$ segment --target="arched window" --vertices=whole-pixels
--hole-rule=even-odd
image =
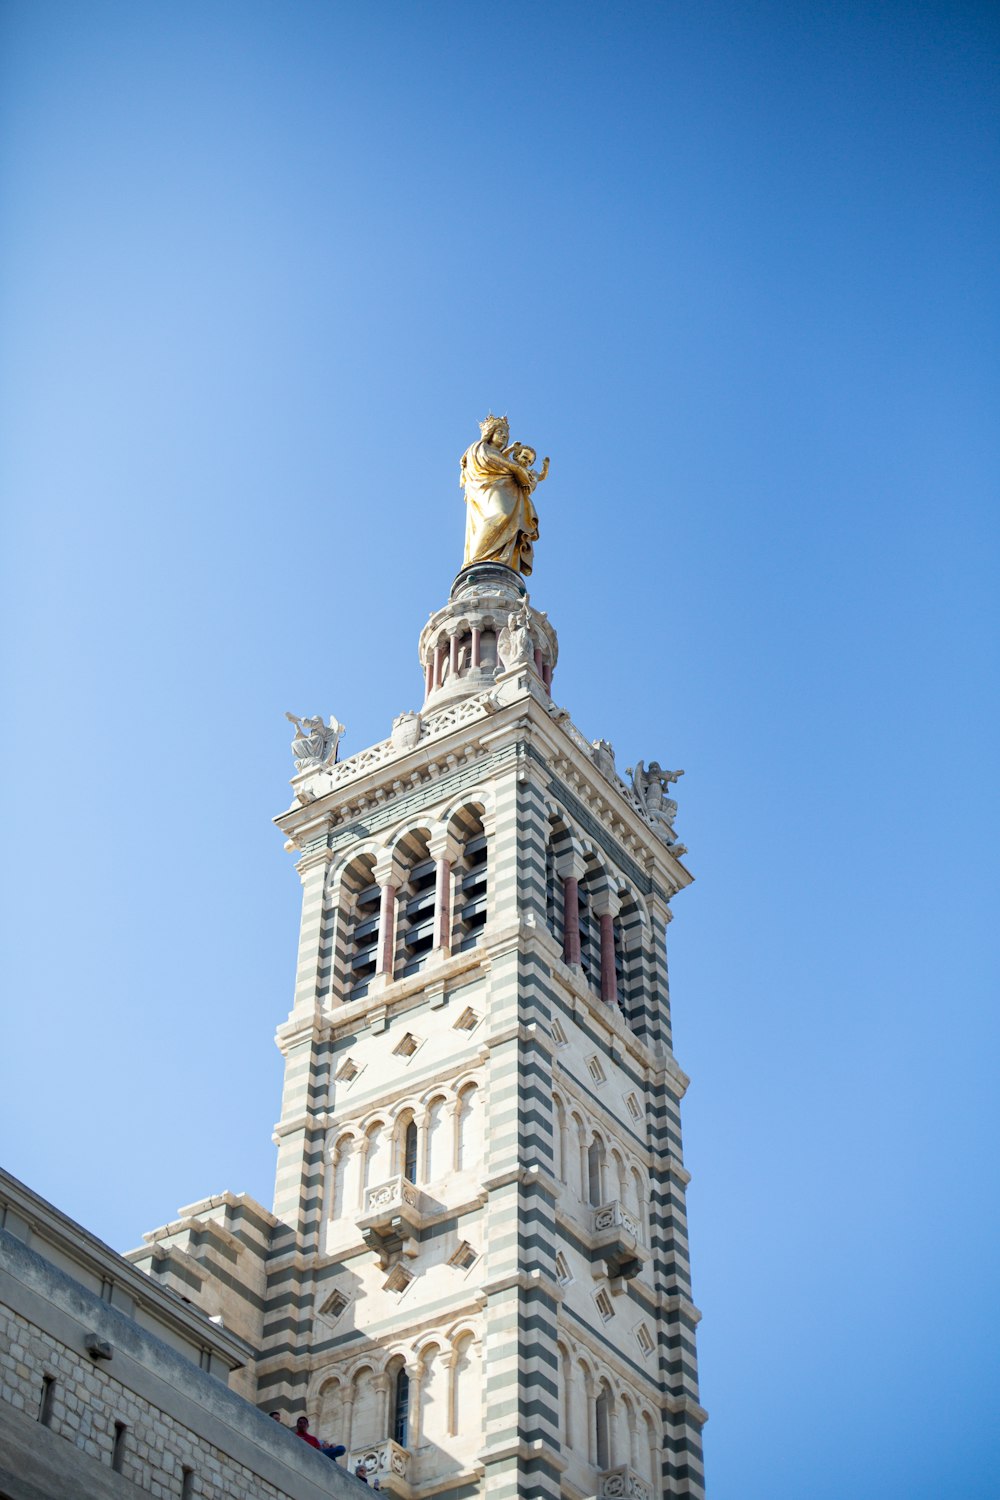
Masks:
[[[642,923],[641,914],[635,898],[626,888],[618,892],[621,903],[619,912],[614,921],[615,961],[617,1001],[625,1018],[635,1030],[642,1017]]]
[[[353,1137],[344,1136],[335,1143],[331,1162],[333,1181],[330,1202],[330,1220],[354,1219],[358,1206],[357,1161],[357,1144]]]
[[[454,1399],[451,1431],[456,1434],[472,1431],[481,1417],[481,1380],[479,1350],[473,1335],[469,1333],[461,1337],[455,1345],[454,1370]]]
[[[580,961],[583,973],[590,987],[599,993],[601,986],[601,945],[600,920],[593,908],[594,897],[598,883],[604,878],[595,858],[592,854],[587,858],[585,874],[578,884]]]
[[[418,1128],[411,1114],[404,1127],[402,1143],[402,1163],[403,1175],[412,1183],[416,1183],[418,1168]]]
[[[572,1388],[572,1377],[570,1356],[565,1346],[558,1344],[557,1349],[559,1376],[559,1386],[560,1408],[563,1430],[563,1440],[567,1450],[572,1448],[574,1439],[571,1396]]]
[[[396,845],[406,873],[398,894],[397,941],[397,961],[394,971],[395,977],[404,977],[419,971],[425,964],[434,944],[434,919],[436,876],[435,861],[430,857],[426,830],[415,830],[399,841]]]
[[[656,1425],[649,1413],[644,1413],[643,1424],[645,1442],[640,1444],[645,1461],[639,1469],[643,1476],[651,1481],[655,1480],[657,1475],[659,1447]]]
[[[423,1445],[438,1444],[448,1437],[448,1394],[447,1390],[448,1372],[437,1345],[431,1345],[424,1352],[422,1361],[423,1375],[421,1386],[421,1441]]]
[[[364,855],[354,860],[345,871],[341,883],[341,936],[338,940],[339,959],[342,965],[344,1000],[356,1000],[366,995],[377,965],[379,931],[380,887],[373,882],[374,856]]]
[[[367,1129],[365,1147],[365,1187],[371,1187],[387,1180],[392,1174],[390,1155],[391,1149],[391,1140],[389,1132],[382,1121],[376,1121]]]
[[[391,1376],[392,1412],[391,1433],[393,1440],[402,1447],[407,1447],[409,1431],[410,1391],[409,1375],[401,1362]]]
[[[566,1160],[566,1118],[564,1106],[561,1099],[554,1094],[553,1098],[554,1110],[553,1173],[557,1181],[567,1181]]]
[[[602,1381],[594,1405],[594,1426],[596,1466],[599,1470],[605,1470],[611,1467],[611,1397],[608,1385]]]
[[[473,805],[460,810],[451,826],[462,842],[462,851],[454,870],[454,924],[452,952],[467,951],[480,941],[487,919],[488,872],[488,842],[479,808]]]
[[[431,1182],[439,1180],[453,1170],[452,1153],[450,1149],[449,1130],[445,1098],[439,1097],[433,1100],[428,1108],[426,1136],[426,1152],[427,1158],[426,1181]]]
[[[365,1367],[357,1372],[354,1379],[354,1392],[352,1414],[352,1444],[362,1446],[379,1441],[384,1434],[379,1431],[379,1403],[374,1381],[374,1373],[371,1368]]]
[[[587,1155],[588,1177],[588,1195],[590,1204],[595,1207],[601,1207],[604,1201],[605,1149],[601,1138],[595,1135],[590,1144]]]
[[[457,1139],[456,1166],[459,1171],[471,1170],[481,1162],[483,1153],[483,1144],[478,1087],[473,1084],[463,1090],[459,1100],[457,1116]]]
[[[561,819],[552,814],[549,821],[549,834],[546,852],[546,912],[549,929],[561,948],[565,941],[564,903],[564,883],[559,871],[560,858],[572,848],[569,832]]]

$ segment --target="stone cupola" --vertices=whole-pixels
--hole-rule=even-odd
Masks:
[[[468,565],[458,574],[450,590],[449,602],[431,615],[420,636],[419,656],[425,679],[424,714],[488,689],[510,663],[504,661],[501,637],[511,615],[527,611],[535,671],[549,693],[558,654],[558,639],[544,612],[532,609],[523,579],[517,571],[501,563],[481,562]]]

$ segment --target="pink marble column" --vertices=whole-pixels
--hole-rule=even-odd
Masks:
[[[534,661],[537,674],[542,678],[543,672],[543,661],[541,648],[539,647],[534,649]]]
[[[610,1004],[617,1003],[617,989],[614,936],[614,917],[609,913],[602,913],[600,918],[601,986],[601,996],[603,1001]]]
[[[471,634],[472,639],[471,644],[471,667],[477,668],[481,665],[480,656],[481,627],[473,627]]]
[[[565,876],[563,882],[564,906],[564,959],[569,964],[579,964],[581,957],[579,922],[579,905],[578,878],[571,876]]]
[[[446,657],[446,651],[444,647],[436,647],[434,655],[434,685],[436,689],[442,685],[443,678],[444,664]]]
[[[379,920],[379,958],[376,973],[392,977],[394,962],[396,895],[396,887],[387,882],[381,889]]]
[[[449,637],[450,653],[450,658],[449,662],[450,670],[450,675],[453,677],[457,675],[458,670],[459,650],[460,638],[457,632]]]
[[[425,696],[429,696],[434,687],[434,679],[435,665],[434,656],[431,655],[426,666],[425,677]]]
[[[543,666],[542,674],[545,687],[551,695],[552,671],[552,667],[550,663],[546,662]]]
[[[448,858],[437,858],[436,865],[435,908],[434,925],[434,946],[450,952],[452,919],[451,862]]]

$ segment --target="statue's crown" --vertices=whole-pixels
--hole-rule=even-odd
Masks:
[[[506,413],[502,417],[494,414],[490,411],[485,420],[479,423],[480,430],[483,435],[490,429],[499,424],[508,424],[508,419]]]

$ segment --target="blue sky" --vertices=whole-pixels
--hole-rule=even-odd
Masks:
[[[0,1098],[6,1165],[120,1249],[197,1197],[228,1187],[270,1200],[281,1066],[270,1037],[290,1003],[299,882],[269,818],[288,803],[288,709],[346,720],[345,754],[383,738],[395,713],[420,703],[417,633],[461,563],[463,518],[456,463],[488,406],[509,410],[515,435],[552,456],[531,594],[561,634],[555,693],[588,736],[612,739],[622,766],[642,757],[684,767],[678,827],[698,882],[678,899],[670,932],[676,1054],[692,1078],[684,1121],[712,1500],[988,1497],[1000,1488],[997,1420],[996,976],[992,853],[996,840],[997,11],[986,5],[916,3],[587,5],[57,4],[5,5],[0,83],[0,400],[5,634],[6,1013]]]

